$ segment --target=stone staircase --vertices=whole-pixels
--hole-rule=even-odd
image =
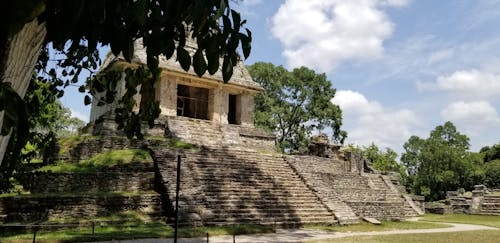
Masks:
[[[179,212],[183,223],[199,223],[205,225],[220,225],[238,223],[277,224],[287,226],[311,223],[323,223],[332,224],[337,223],[333,214],[306,186],[301,179],[283,159],[282,155],[272,154],[263,154],[250,150],[205,148],[198,151],[189,151],[185,150],[176,152],[170,149],[153,149],[154,159],[159,169],[164,186],[172,203],[175,196],[176,164],[176,154],[181,155],[181,175],[180,208]]]
[[[413,208],[391,182],[390,179],[378,174],[367,174],[361,175],[357,172],[346,172],[342,169],[341,162],[335,159],[323,158],[324,159],[307,160],[308,156],[291,156],[287,158],[288,162],[304,180],[316,193],[326,205],[332,205],[333,208],[338,207],[344,210],[332,210],[342,224],[342,217],[345,217],[345,221],[357,222],[357,217],[360,216],[372,217],[380,219],[392,219],[399,220],[406,216],[413,216],[417,214]]]
[[[243,127],[238,125],[226,124],[218,124],[208,120],[203,120],[184,117],[167,117],[163,119],[166,121],[166,133],[168,137],[179,139],[189,143],[216,149],[229,147],[246,149],[250,148],[261,151],[275,152],[275,148],[274,144],[275,136],[258,128],[248,127]]]
[[[499,215],[500,217],[500,196],[498,195],[485,195],[480,205],[480,214],[495,215]]]

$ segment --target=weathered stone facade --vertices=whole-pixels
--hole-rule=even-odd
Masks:
[[[206,74],[202,77],[198,77],[191,68],[187,73],[181,68],[174,55],[170,60],[160,56],[159,66],[162,70],[159,81],[155,83],[156,92],[155,98],[159,103],[162,116],[170,117],[181,116],[208,120],[218,124],[234,124],[246,127],[253,127],[254,114],[253,109],[254,95],[262,90],[259,84],[254,82],[241,61],[234,67],[233,76],[229,82],[224,84],[220,70],[213,75]],[[115,57],[109,54],[104,62],[102,72],[109,69],[118,70],[135,65],[146,65],[146,52],[140,39],[135,44],[135,51],[132,65],[128,63],[121,57]],[[104,115],[112,114],[116,103],[102,106],[97,105],[100,95],[99,93],[93,99],[90,121],[94,122]],[[116,88],[118,98],[125,93],[124,76]],[[186,47],[192,56],[196,50],[196,43],[188,40]],[[140,97],[136,97],[139,104]]]

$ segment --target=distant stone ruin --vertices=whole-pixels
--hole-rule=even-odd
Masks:
[[[446,194],[446,200],[443,202],[438,202],[428,203],[426,206],[426,211],[439,214],[460,213],[470,214],[493,215],[500,215],[500,189],[490,189],[483,185],[475,185],[473,190],[467,193],[463,188],[456,191],[448,191]]]

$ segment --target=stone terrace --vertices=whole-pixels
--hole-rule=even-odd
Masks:
[[[22,179],[23,187],[31,194],[0,198],[0,223],[27,223],[68,220],[77,221],[82,218],[102,217],[130,210],[141,212],[153,218],[162,218],[161,195],[154,191],[154,170],[153,161],[147,162],[131,162],[131,163],[109,167],[105,171],[93,172],[34,172],[24,174]],[[88,158],[97,153],[113,149],[134,148],[138,147],[137,141],[130,142],[126,137],[86,137],[67,152],[77,161],[66,160],[66,163],[75,163],[81,158]],[[62,156],[67,159],[67,155]]]
[[[333,205],[332,212],[333,210],[341,223],[343,219],[347,222],[355,222],[356,218],[355,215],[385,219],[399,220],[406,216],[414,216],[418,213],[412,208],[401,194],[392,184],[390,180],[378,174],[366,174],[362,175],[358,172],[346,172],[343,166],[343,162],[336,159],[325,158],[307,159],[311,156],[289,156],[287,161],[303,179],[316,193],[325,203]],[[348,205],[348,207],[343,206],[341,211],[337,212],[336,205],[340,205]]]
[[[335,217],[319,199],[306,186],[295,172],[286,164],[281,155],[269,154],[263,154],[253,151],[233,149],[203,149],[199,151],[182,151],[181,176],[180,211],[184,222],[196,222],[208,225],[239,223],[278,224],[283,225],[298,225],[306,223],[336,223]],[[169,196],[175,195],[176,162],[175,152],[168,149],[153,149],[154,158],[158,165],[165,186]]]

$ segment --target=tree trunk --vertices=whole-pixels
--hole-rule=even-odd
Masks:
[[[23,98],[29,85],[30,79],[46,35],[45,23],[38,24],[37,18],[31,22],[25,24],[23,28],[15,35],[8,42],[1,58],[0,77],[1,82],[10,82],[14,90]],[[0,163],[1,165],[7,147],[10,136],[10,134],[6,136],[0,136]],[[3,123],[4,114],[1,111],[0,116],[0,128]]]

